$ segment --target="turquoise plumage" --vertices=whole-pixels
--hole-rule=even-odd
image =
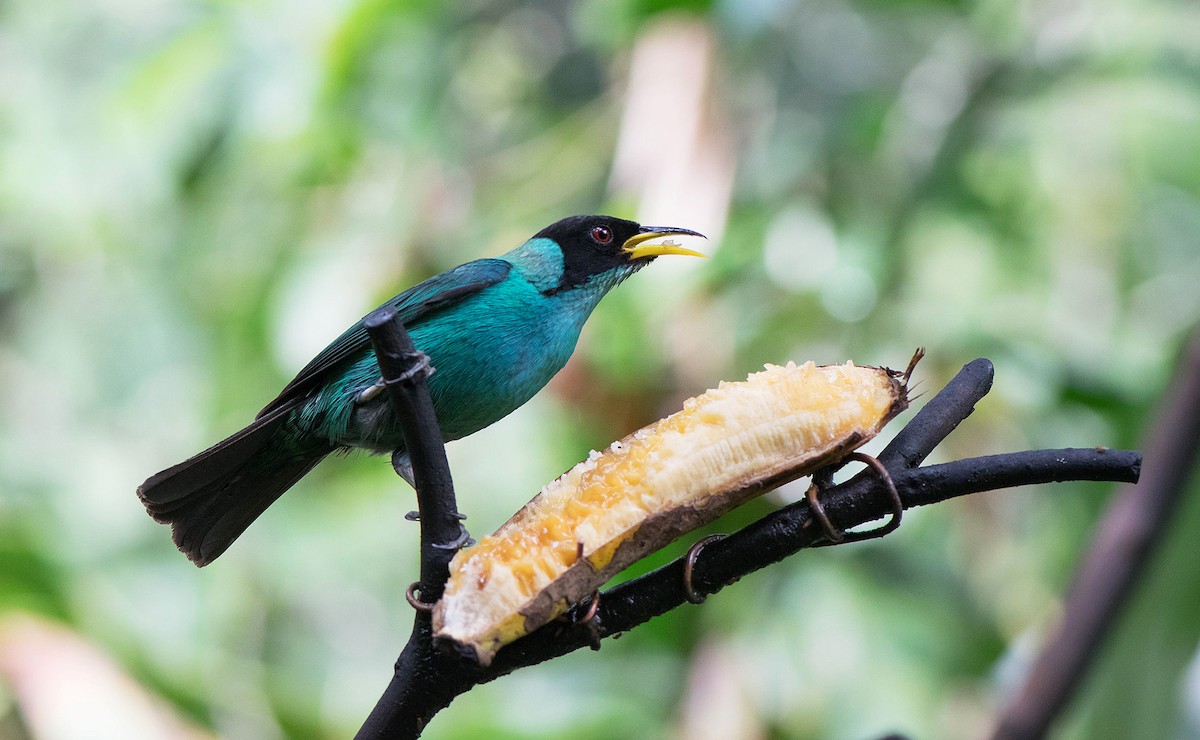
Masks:
[[[699,235],[687,229],[652,227],[606,216],[576,216],[557,222],[502,257],[473,261],[434,276],[390,300],[418,347],[430,357],[435,370],[428,384],[444,440],[459,439],[492,424],[530,400],[570,358],[587,317],[609,291],[660,254],[698,254],[672,244],[650,244],[653,238],[675,234]],[[137,491],[153,518],[172,525],[175,544],[200,567],[215,559],[273,502],[330,452],[347,447],[395,453],[402,464],[405,457],[400,426],[384,393],[378,393],[379,369],[361,320],[314,358],[246,428],[190,459],[150,477]]]

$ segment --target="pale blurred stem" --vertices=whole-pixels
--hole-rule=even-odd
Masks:
[[[1043,648],[1021,688],[1001,714],[993,738],[1004,740],[1044,736],[1080,686],[1103,641],[1111,629],[1166,532],[1173,515],[1183,497],[1200,451],[1200,328],[1192,334],[1155,421],[1147,435],[1147,474],[1140,484],[1126,486],[1115,496],[1097,529],[1090,546],[1077,571],[1058,629]]]
[[[594,639],[621,633],[685,603],[682,559],[602,593],[594,632],[570,619],[552,623],[501,650],[487,669],[456,653],[433,647],[428,615],[419,613],[409,642],[396,665],[395,677],[358,737],[414,737],[434,714],[475,685],[593,644]],[[984,457],[925,467],[919,463],[965,418],[992,385],[992,363],[981,359],[969,364],[911,420],[880,455],[907,508],[1001,487],[1070,480],[1136,480],[1141,462],[1138,453],[1099,449],[1033,451]],[[692,587],[705,595],[802,549],[823,544],[823,530],[814,521],[806,502],[782,509],[707,547],[696,560]],[[865,472],[822,493],[826,513],[836,526],[850,528],[884,517],[889,509],[883,486],[874,474]],[[430,461],[413,455],[414,471]],[[418,391],[396,384],[393,394]],[[423,535],[423,564],[429,547]]]
[[[901,287],[906,273],[906,240],[914,219],[921,213],[921,204],[946,183],[948,179],[959,176],[958,166],[963,156],[968,153],[978,137],[987,114],[1004,92],[1012,87],[1013,67],[1008,62],[997,62],[974,75],[962,106],[942,132],[935,151],[924,168],[911,179],[912,184],[894,210],[888,229],[886,247],[880,252],[888,263],[879,273],[885,277],[880,291],[884,298],[895,295]]]
[[[922,216],[924,203],[942,193],[952,194],[956,198],[969,197],[970,188],[962,185],[964,158],[976,151],[978,142],[989,134],[987,127],[990,117],[1003,112],[1003,105],[1018,105],[1042,95],[1057,85],[1071,84],[1089,78],[1117,75],[1153,74],[1168,77],[1181,75],[1188,84],[1193,83],[1196,75],[1180,71],[1179,65],[1150,63],[1148,67],[1139,62],[1115,57],[1098,64],[1096,58],[1074,56],[1049,63],[1042,61],[1027,63],[1021,58],[996,60],[973,73],[962,105],[942,131],[935,150],[925,166],[907,173],[910,184],[891,212],[881,256],[881,304],[896,296],[904,286],[908,262],[907,243],[912,225]],[[836,162],[844,153],[836,151],[830,153],[831,162]],[[831,189],[827,198],[831,203],[841,195]]]

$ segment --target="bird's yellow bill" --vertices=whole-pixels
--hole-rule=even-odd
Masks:
[[[680,255],[707,258],[707,255],[681,246],[676,242],[669,240],[654,244],[645,243],[654,239],[680,233],[680,231],[652,231],[637,234],[625,241],[621,248],[633,259],[647,257],[669,255]],[[686,232],[692,234],[696,232]]]

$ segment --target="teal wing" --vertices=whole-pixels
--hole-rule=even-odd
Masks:
[[[405,291],[382,305],[395,307],[404,326],[410,327],[433,313],[455,305],[465,298],[502,281],[507,277],[513,265],[503,259],[483,259],[467,263],[434,276]],[[325,373],[370,348],[370,340],[360,319],[306,365],[278,396],[258,413],[260,418],[302,397],[326,381]]]

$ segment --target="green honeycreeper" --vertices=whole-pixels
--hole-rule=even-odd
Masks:
[[[524,404],[562,368],[574,350],[583,324],[605,294],[658,256],[670,254],[704,256],[670,242],[651,244],[651,240],[671,235],[701,235],[689,229],[647,226],[607,216],[576,216],[557,221],[500,258],[475,260],[431,277],[383,304],[394,306],[417,347],[428,355],[435,370],[428,385],[444,441],[462,438],[492,424]],[[174,543],[199,567],[219,556],[274,501],[332,451],[360,448],[379,453],[392,452],[401,470],[406,459],[400,425],[382,388],[378,365],[361,319],[321,352],[244,429],[191,458],[150,477],[138,489],[139,497],[154,520],[172,525]]]

